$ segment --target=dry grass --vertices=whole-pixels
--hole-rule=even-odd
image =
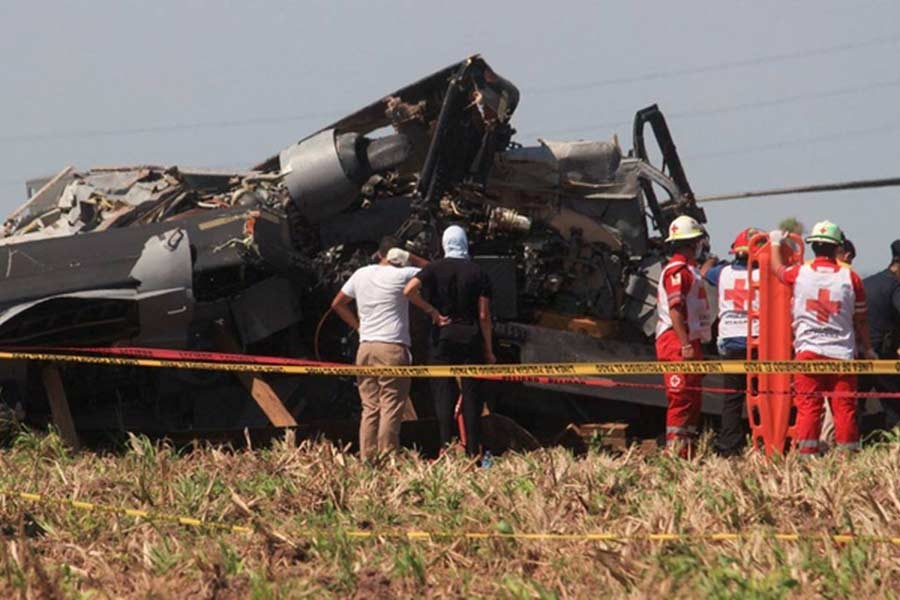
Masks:
[[[593,452],[579,459],[560,449],[496,458],[492,469],[477,469],[461,456],[426,462],[409,453],[370,467],[326,443],[280,444],[254,451],[204,447],[182,452],[135,437],[121,453],[69,455],[56,436],[23,435],[0,455],[0,487],[240,523],[255,519],[261,531],[251,535],[214,532],[8,498],[0,498],[0,596],[5,597],[189,597],[204,598],[345,597],[459,597],[566,598],[602,595],[621,596],[734,597],[889,596],[900,588],[900,547],[878,543],[781,542],[766,538],[767,531],[900,535],[900,442],[895,437],[851,457],[833,456],[806,462],[793,459],[771,462],[754,455],[732,462],[704,455],[695,463],[629,453],[619,456]],[[560,541],[349,539],[348,530],[379,529],[637,533],[753,531],[752,538],[738,542],[564,542]]]

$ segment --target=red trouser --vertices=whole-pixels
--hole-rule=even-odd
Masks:
[[[859,448],[859,432],[856,418],[857,408],[857,399],[850,394],[856,391],[857,376],[853,375],[839,374],[812,375],[804,374],[795,374],[794,379],[795,402],[797,409],[795,446],[801,454],[816,454],[819,449],[819,441],[824,413],[824,399],[822,394],[834,393],[829,398],[834,418],[836,444],[839,449],[854,450]],[[808,351],[797,353],[796,360],[836,360]]]
[[[666,422],[666,444],[667,448],[685,457],[691,454],[694,440],[699,430],[701,411],[701,393],[698,389],[702,382],[702,375],[671,373],[665,373],[664,378],[668,403]],[[674,331],[670,329],[663,333],[656,341],[657,358],[661,361],[682,361],[682,345]],[[700,340],[694,340],[692,344],[696,361],[702,358],[702,350]],[[684,389],[688,387],[696,389]]]

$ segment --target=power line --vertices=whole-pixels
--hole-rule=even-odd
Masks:
[[[900,40],[900,35],[874,38],[861,42],[851,42],[837,45],[797,51],[765,55],[692,67],[652,72],[636,75],[631,75],[586,82],[577,82],[552,86],[524,89],[526,93],[537,95],[549,93],[574,92],[610,86],[685,76],[739,68],[743,68],[767,64],[840,53],[856,50],[892,44]]]
[[[850,86],[819,91],[784,96],[776,98],[703,109],[691,109],[666,113],[667,120],[701,118],[710,116],[768,108],[808,100],[841,97],[883,89],[887,89],[900,86],[900,79],[884,80],[859,86]],[[555,135],[607,129],[630,125],[633,121],[613,121],[586,126],[566,128],[547,132],[526,132],[521,136],[528,137],[541,133],[545,135]]]
[[[804,93],[781,97],[773,99],[733,105],[710,109],[695,109],[672,113],[674,118],[692,118],[766,108],[812,99],[817,99],[841,97],[881,89],[885,89],[900,86],[900,79],[875,82],[862,86],[858,86],[839,88],[817,92]]]
[[[686,156],[684,160],[698,161],[736,156],[770,150],[775,150],[787,147],[807,145],[832,142],[850,138],[890,133],[900,130],[900,125],[888,125],[874,128],[859,129],[801,138],[795,138],[761,145],[740,147],[732,149],[726,149]]]
[[[134,135],[139,134],[165,133],[192,130],[229,128],[263,124],[278,124],[316,119],[329,119],[341,114],[334,111],[327,112],[280,116],[259,117],[231,120],[193,122],[165,125],[115,129],[74,130],[61,132],[50,132],[27,134],[17,134],[0,136],[0,144],[64,139],[110,137]]]
[[[800,51],[767,55],[694,67],[662,71],[595,81],[581,82],[538,88],[524,89],[529,93],[537,95],[552,92],[572,92],[620,84],[671,78],[682,76],[819,56],[890,44],[900,41],[900,36],[896,35],[856,42]],[[110,137],[195,130],[227,128],[266,124],[278,124],[286,122],[333,118],[343,113],[335,111],[294,115],[257,117],[242,119],[192,122],[118,129],[95,129],[8,135],[0,136],[0,144],[80,138]],[[595,128],[618,126],[624,123],[618,122],[591,126]],[[572,130],[560,130],[555,133],[565,133]]]

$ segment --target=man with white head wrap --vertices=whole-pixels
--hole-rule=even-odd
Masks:
[[[421,292],[438,311],[449,318],[449,325],[436,324],[431,328],[430,343],[430,364],[472,364],[496,362],[492,344],[492,328],[490,306],[492,291],[490,279],[480,266],[470,259],[466,234],[462,227],[452,224],[444,232],[442,239],[444,258],[434,261],[421,270],[407,285],[403,293],[412,299]],[[466,450],[471,457],[481,453],[481,438],[480,423],[483,399],[479,396],[479,380],[464,378],[458,383],[454,378],[438,378],[431,381],[442,446],[450,444],[454,436],[454,412],[458,397],[462,397],[462,411]]]

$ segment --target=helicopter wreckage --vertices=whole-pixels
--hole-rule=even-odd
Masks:
[[[654,106],[636,112],[632,150],[624,152],[617,141],[542,142],[528,147],[515,142],[511,119],[520,98],[517,88],[476,55],[396,91],[314,133],[245,171],[229,172],[146,166],[65,170],[51,179],[29,182],[34,193],[4,221],[0,243],[0,346],[125,346],[234,351],[345,362],[352,354],[347,331],[337,319],[322,319],[333,294],[354,269],[368,262],[381,236],[395,233],[411,251],[426,257],[437,257],[442,228],[457,221],[466,224],[474,256],[489,272],[495,286],[495,333],[501,362],[651,360],[656,280],[664,260],[660,234],[678,214],[689,214],[703,221],[662,113]],[[272,419],[251,399],[252,386],[228,373],[75,365],[58,367],[77,429],[191,432],[267,427]],[[643,417],[666,404],[661,391],[524,382],[499,385],[488,395],[491,411],[511,418],[545,440],[568,423],[622,419],[655,432]],[[352,381],[307,377],[266,377],[265,386],[300,425],[352,418],[357,403]],[[9,360],[0,364],[4,403],[22,405],[28,418],[37,422],[51,414],[40,365]],[[417,413],[428,416],[427,386],[416,382],[412,394]],[[652,165],[647,143],[656,144],[663,166]],[[705,398],[705,411],[718,412],[715,398]],[[414,323],[414,340],[421,340],[424,325]]]

